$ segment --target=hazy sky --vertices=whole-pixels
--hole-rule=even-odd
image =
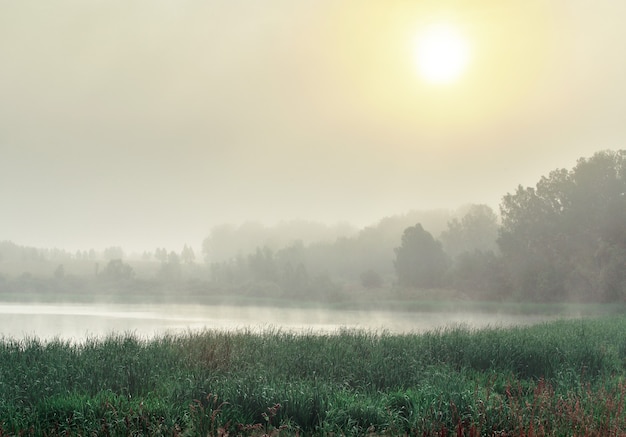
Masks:
[[[120,245],[131,251],[165,246],[179,251],[184,242],[197,247],[215,224],[257,219],[267,224],[297,218],[368,225],[385,216],[416,209],[455,208],[467,202],[488,203],[496,209],[502,196],[520,184],[531,185],[556,167],[572,167],[577,159],[603,149],[626,148],[626,2],[613,0],[498,1],[230,0],[0,0],[0,239],[26,245],[80,249]],[[426,82],[415,68],[415,42],[422,28],[442,21],[458,30],[471,50],[468,66],[455,83],[440,85]]]

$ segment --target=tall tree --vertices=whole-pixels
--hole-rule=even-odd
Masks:
[[[476,251],[486,252],[496,250],[499,224],[497,215],[489,206],[482,204],[473,204],[468,207],[466,212],[460,219],[454,218],[448,222],[448,228],[442,232],[440,237],[445,251],[450,257],[454,258],[461,254],[468,252],[472,253]]]
[[[193,249],[185,244],[181,253],[181,258],[184,264],[193,264],[196,258]]]
[[[403,233],[400,247],[395,249],[396,258],[394,264],[398,278],[399,284],[405,286],[425,288],[433,288],[443,285],[445,275],[449,262],[440,242],[424,229],[420,223],[414,226],[407,228]]]
[[[587,159],[581,158],[572,170],[559,169],[540,179],[535,187],[519,187],[514,194],[507,194],[503,199],[501,206],[502,225],[498,243],[515,288],[520,292],[541,300],[557,300],[571,295],[594,300],[610,300],[623,299],[626,295],[626,280],[620,272],[626,263],[626,151],[602,151]]]
[[[155,251],[155,255],[154,253],[155,258],[165,264],[168,260],[168,254],[167,249],[163,248],[156,248]]]
[[[120,259],[113,259],[115,260],[110,260],[102,272],[100,277],[108,280],[117,282],[124,281],[128,281],[134,278],[135,274],[134,270],[130,265],[126,264]]]
[[[165,281],[179,281],[182,277],[182,271],[180,259],[179,255],[176,252],[172,251],[167,255],[167,260],[162,263],[157,275],[160,280]]]

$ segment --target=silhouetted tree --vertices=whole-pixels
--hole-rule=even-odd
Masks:
[[[509,293],[509,284],[506,275],[502,266],[502,259],[491,251],[476,251],[472,252],[464,252],[456,257],[449,272],[449,276],[452,287],[456,290],[467,293],[470,297],[485,298],[499,298],[503,297]]]
[[[604,151],[596,154],[589,159],[581,158],[572,170],[559,169],[540,179],[535,187],[519,187],[514,194],[506,194],[501,205],[502,226],[498,243],[513,284],[518,292],[542,300],[557,300],[571,295],[582,298],[597,300],[614,300],[626,298],[626,281],[622,272],[626,264],[626,151]]]
[[[180,258],[176,252],[172,251],[167,255],[167,262],[162,262],[161,266],[159,270],[158,275],[159,279],[167,282],[178,281],[182,278],[182,270],[181,265]]]
[[[475,205],[468,206],[467,212],[460,219],[454,218],[448,222],[448,228],[442,232],[440,238],[445,252],[452,258],[466,252],[472,253],[476,251],[495,251],[497,248],[498,228],[499,230],[498,218],[494,211],[487,205]]]
[[[134,278],[135,273],[133,269],[130,265],[126,264],[120,259],[113,259],[115,260],[110,260],[100,275],[102,278],[114,281],[126,281]]]
[[[181,258],[184,264],[193,264],[196,258],[193,249],[185,244],[181,253]]]
[[[430,233],[424,230],[421,224],[407,228],[402,235],[401,246],[395,249],[396,258],[394,264],[400,285],[406,286],[426,288],[440,287],[444,283],[444,278],[449,262],[440,242],[434,239]]]
[[[168,258],[168,253],[166,249],[164,248],[156,248],[155,251],[155,255],[154,253],[155,258],[163,263],[167,262]]]

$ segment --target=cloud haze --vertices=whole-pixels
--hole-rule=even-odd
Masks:
[[[184,242],[198,246],[214,225],[255,219],[268,223],[294,218],[365,225],[387,215],[418,208],[455,207],[468,202],[482,202],[497,207],[501,196],[519,184],[530,185],[555,167],[571,167],[577,158],[605,149],[624,148],[626,101],[626,29],[622,24],[626,2],[553,1],[475,2],[461,9],[455,2],[351,1],[195,1],[38,1],[0,2],[0,238],[27,245],[84,248],[117,245],[135,249],[169,246],[178,250]],[[421,24],[444,17],[460,24],[474,48],[471,67],[458,85],[444,89],[421,83],[413,68],[410,44]]]

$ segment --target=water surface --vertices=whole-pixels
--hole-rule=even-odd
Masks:
[[[163,334],[208,329],[228,330],[249,329],[255,330],[274,329],[313,332],[333,332],[343,328],[363,329],[396,333],[420,332],[460,324],[475,327],[523,325],[538,323],[554,318],[543,316],[456,312],[452,313],[344,310],[332,310],[262,307],[222,305],[218,306],[157,304],[146,305],[128,304],[72,304],[0,303],[0,336],[18,339],[34,337],[45,339],[56,338],[79,341],[92,337],[100,337],[115,333],[132,333],[147,338]]]

